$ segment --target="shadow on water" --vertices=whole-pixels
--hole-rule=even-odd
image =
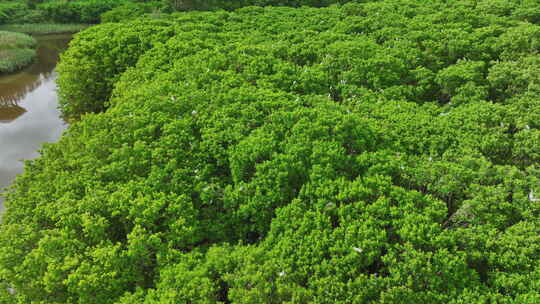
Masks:
[[[60,53],[67,47],[72,35],[48,35],[35,38],[38,42],[36,62],[24,70],[14,74],[0,76],[0,189],[9,185],[18,173],[23,171],[23,160],[33,159],[39,155],[37,151],[44,142],[53,142],[57,140],[67,125],[60,118],[60,114],[57,108],[58,104],[55,81],[56,77],[54,70],[59,59]],[[3,210],[3,198],[0,190],[0,210]]]

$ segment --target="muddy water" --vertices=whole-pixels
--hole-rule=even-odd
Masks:
[[[56,77],[55,68],[60,54],[67,46],[72,35],[49,35],[35,38],[38,40],[37,59],[33,65],[18,73],[0,77],[0,210],[3,210],[3,204],[2,189],[9,185],[12,181],[23,169],[23,161],[39,156],[38,150],[44,142],[55,142],[67,126],[60,118],[60,114],[57,108],[58,104],[55,81]]]

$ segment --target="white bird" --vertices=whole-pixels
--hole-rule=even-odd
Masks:
[[[282,271],[280,273],[279,271],[279,276],[282,277],[286,275],[286,272]]]
[[[534,202],[540,202],[540,198],[535,197],[535,194],[533,190],[531,188],[531,190],[528,196],[529,200],[529,201]]]
[[[190,113],[194,116],[197,115],[197,111],[195,110],[194,110]]]
[[[353,250],[359,253],[362,253],[364,251],[362,249],[357,247],[353,247]]]

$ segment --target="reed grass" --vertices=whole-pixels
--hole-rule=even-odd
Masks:
[[[9,32],[0,30],[0,50],[10,49],[29,48],[35,48],[37,43],[35,39],[28,35],[21,33]]]
[[[37,44],[36,40],[30,36],[22,33],[16,33],[12,32],[0,31],[0,74],[10,73],[21,69],[33,62],[36,56],[36,51],[34,50]]]
[[[57,34],[61,34],[74,33],[78,32],[88,27],[90,25],[82,24],[40,24],[8,24],[0,26],[0,31],[5,31],[16,32],[34,35]]]

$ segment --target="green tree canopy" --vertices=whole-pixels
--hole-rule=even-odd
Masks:
[[[10,191],[0,230],[0,280],[4,293],[0,298],[7,303],[480,303],[537,303],[540,299],[539,237],[540,189],[540,101],[538,89],[536,24],[515,14],[526,2],[387,0],[321,8],[248,7],[232,12],[184,12],[162,20],[142,20],[96,26],[78,34],[59,64],[62,110],[74,122],[58,143],[44,146],[41,157],[28,163]]]

